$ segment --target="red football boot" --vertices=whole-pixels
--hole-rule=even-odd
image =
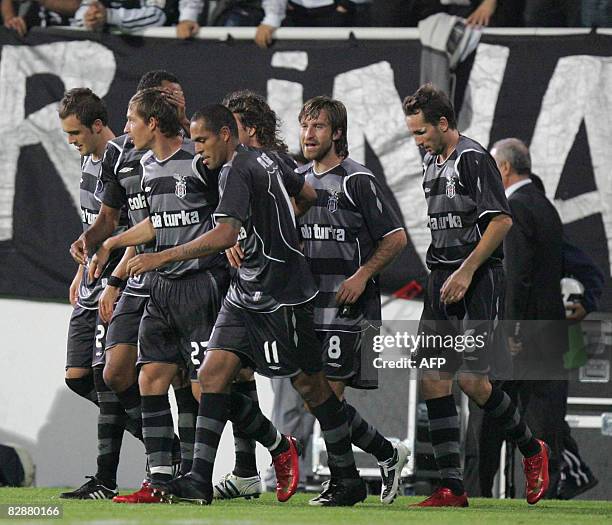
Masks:
[[[523,466],[526,479],[526,499],[529,504],[535,504],[542,498],[548,489],[549,485],[548,460],[549,456],[548,445],[539,439],[537,440],[541,447],[541,451],[537,454],[528,458],[523,458]]]
[[[468,507],[469,505],[466,492],[459,496],[454,495],[449,488],[440,487],[429,497],[420,503],[411,505],[411,507]]]
[[[119,495],[114,497],[112,501],[116,503],[128,503],[132,504],[143,503],[163,503],[162,499],[158,496],[153,495],[153,490],[152,490],[148,481],[143,481],[141,488],[135,492],[131,494],[127,495]]]
[[[284,502],[290,499],[297,489],[299,481],[299,457],[301,453],[301,445],[293,436],[286,436],[289,443],[289,449],[273,458],[273,463],[276,475],[277,482],[276,489],[277,501]]]

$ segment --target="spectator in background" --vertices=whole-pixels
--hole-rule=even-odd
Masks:
[[[210,23],[211,26],[237,27],[250,26],[258,26],[264,17],[264,13],[261,0],[218,0],[211,16]]]
[[[113,27],[125,32],[136,31],[148,27],[171,26],[177,25],[177,38],[189,38],[195,35],[199,29],[197,18],[202,9],[203,4],[202,0],[169,0],[162,2],[155,0],[142,0],[138,1],[128,0],[83,0],[72,21],[72,25],[78,27],[84,27],[90,30],[101,30],[107,27]]]
[[[522,25],[522,13],[525,0],[414,0],[410,1],[402,0],[372,0],[372,25],[379,26],[416,26],[420,20],[441,12],[467,19],[468,23],[477,26],[489,26],[487,25],[509,27]]]
[[[3,22],[6,28],[15,30],[19,36],[23,37],[31,27],[38,26],[44,27],[54,25],[69,25],[69,19],[76,11],[80,4],[80,0],[53,0],[23,1],[1,0],[1,10]]]
[[[255,38],[256,44],[262,48],[267,48],[272,42],[274,31],[282,25],[293,27],[350,27],[368,23],[370,16],[370,6],[371,0],[262,0],[264,15],[262,23],[258,26]]]
[[[581,19],[583,27],[600,27],[607,28],[612,27],[612,0],[582,0],[581,11]]]

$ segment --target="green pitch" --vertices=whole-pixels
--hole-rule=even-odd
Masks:
[[[0,504],[22,504],[63,505],[63,519],[36,520],[36,524],[45,522],[105,525],[134,524],[153,525],[158,524],[175,525],[270,525],[274,524],[289,525],[401,525],[410,522],[420,525],[434,524],[475,525],[482,523],[494,525],[551,524],[612,524],[612,501],[543,501],[532,507],[522,500],[494,500],[475,498],[470,500],[470,507],[466,509],[409,509],[408,505],[423,499],[414,497],[399,497],[392,506],[382,506],[376,497],[370,497],[367,501],[352,508],[314,508],[308,506],[307,501],[312,495],[298,494],[285,504],[278,503],[273,494],[267,493],[257,500],[238,500],[214,503],[206,507],[187,504],[163,505],[121,505],[106,501],[69,501],[57,499],[57,495],[62,489],[0,488]],[[0,519],[0,523],[32,523],[34,520]]]

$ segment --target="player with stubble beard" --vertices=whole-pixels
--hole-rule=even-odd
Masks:
[[[368,343],[378,330],[377,326],[382,318],[378,275],[407,245],[407,236],[395,212],[387,203],[380,186],[372,172],[348,156],[346,107],[341,102],[322,95],[306,101],[299,115],[301,148],[305,158],[310,162],[297,170],[316,191],[317,201],[300,220],[304,252],[320,292],[315,300],[315,325],[325,359],[325,374],[334,392],[347,408],[352,442],[361,449],[375,456],[379,464],[382,479],[380,499],[383,504],[392,504],[398,492],[401,473],[410,452],[404,443],[393,444],[362,418],[355,408],[344,400],[345,387],[377,389],[378,379],[370,373],[372,358],[368,356]],[[310,501],[310,505],[320,505],[326,501],[335,481],[333,477],[320,495]]]
[[[461,389],[501,427],[505,429],[507,438],[516,444],[524,457],[523,463],[526,480],[526,499],[529,504],[536,504],[545,495],[549,482],[547,445],[534,437],[515,406],[505,392],[492,386],[489,376],[494,359],[491,353],[506,350],[496,348],[493,337],[497,320],[503,319],[504,279],[502,242],[512,225],[511,215],[499,172],[493,158],[479,143],[459,133],[453,107],[447,95],[427,83],[403,101],[407,126],[417,145],[426,151],[423,161],[423,186],[427,203],[432,242],[427,252],[426,263],[431,272],[428,278],[419,334],[458,337],[469,336],[485,344],[471,344],[469,349],[460,352],[437,345],[420,346],[417,357],[445,358],[447,363],[438,370],[422,371],[420,386],[427,405],[430,435],[436,462],[441,475],[441,486],[428,498],[415,506],[424,507],[468,507],[461,466],[459,418],[451,388],[455,374]]]

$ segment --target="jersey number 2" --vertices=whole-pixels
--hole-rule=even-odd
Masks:
[[[191,360],[194,366],[198,366],[202,363],[199,358],[200,350],[200,346],[205,352],[207,348],[208,341],[203,341],[199,343],[192,341],[190,344],[193,349],[191,353]]]

